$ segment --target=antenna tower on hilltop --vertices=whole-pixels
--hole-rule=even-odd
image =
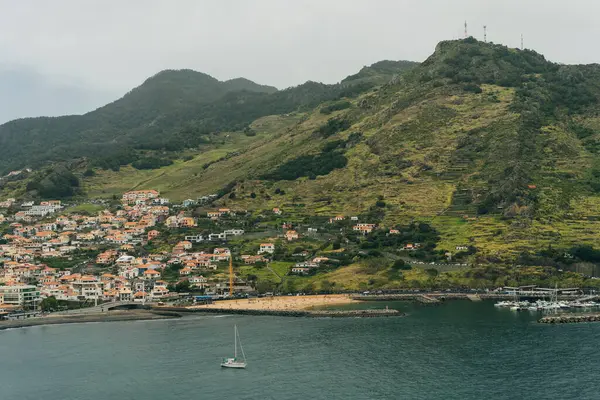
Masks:
[[[523,34],[521,34],[521,50],[524,50],[524,43]]]
[[[467,26],[468,28],[467,22],[465,19],[464,28],[464,37],[467,38],[468,38],[468,31]]]
[[[485,25],[483,26],[484,32],[484,42],[487,43],[487,26]]]

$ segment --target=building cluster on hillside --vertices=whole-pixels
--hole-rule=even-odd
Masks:
[[[35,305],[39,299],[52,296],[59,300],[78,301],[158,301],[176,296],[169,291],[167,281],[174,284],[186,282],[191,289],[202,289],[211,294],[222,294],[228,291],[229,280],[213,272],[234,257],[228,247],[218,247],[208,251],[194,251],[194,244],[216,243],[220,246],[232,238],[245,235],[245,230],[231,227],[237,212],[228,208],[213,209],[200,217],[186,208],[213,199],[214,195],[173,205],[156,190],[137,190],[122,194],[121,207],[103,210],[93,215],[65,212],[61,201],[27,202],[18,205],[14,198],[0,202],[0,208],[8,210],[7,215],[0,215],[0,222],[5,227],[0,246],[0,261],[4,266],[0,272],[0,304]],[[303,237],[314,238],[317,231],[326,226],[302,228],[285,221],[278,235],[264,240],[251,254],[241,254],[240,259],[245,265],[265,264],[285,250],[285,243],[301,240]],[[327,257],[315,257],[305,250],[295,255],[304,260],[290,266],[288,273],[302,275],[312,274],[324,263],[335,263]],[[378,228],[376,224],[359,222],[358,218],[339,215],[328,219],[331,224],[349,221],[352,231],[366,235]],[[90,250],[97,257],[89,263],[85,261],[70,269],[62,270],[49,267],[57,258],[72,259],[81,255]],[[182,239],[167,249],[163,247],[150,254],[140,248],[166,235],[162,245],[170,239],[172,230]],[[198,223],[225,226],[215,232],[198,233]],[[236,277],[235,290],[250,290],[244,281]],[[272,208],[272,213],[281,224],[278,217],[285,214],[280,208]],[[420,244],[405,244],[404,250],[417,250]],[[388,236],[401,234],[397,229],[389,229]],[[101,271],[94,274],[83,272],[91,270]]]
[[[87,300],[102,301],[140,301],[161,299],[169,293],[166,282],[160,280],[160,273],[152,274],[146,272],[157,266],[155,264],[137,265],[137,270],[141,272],[131,276],[114,275],[106,273],[100,276],[92,275],[84,275],[66,270],[60,270],[41,264],[6,262],[0,278],[4,284],[0,289],[6,290],[10,289],[35,287],[36,291],[35,297],[29,299],[21,298],[24,302],[19,304],[3,302],[7,304],[35,307],[34,302],[40,298],[54,296],[57,300],[74,301],[83,301]],[[36,286],[31,285],[30,282],[36,282]]]
[[[179,210],[154,190],[130,191],[122,195],[122,207],[113,213],[106,209],[92,216],[75,213],[54,215],[64,207],[60,201],[48,201],[35,205],[32,201],[20,204],[21,209],[10,216],[1,215],[0,223],[8,223],[8,232],[2,236],[4,244],[0,244],[0,261],[4,266],[0,271],[0,282],[6,293],[27,293],[27,295],[9,296],[11,303],[4,302],[0,292],[0,304],[16,304],[13,299],[19,299],[19,306],[33,306],[42,298],[52,296],[59,300],[84,301],[154,301],[170,296],[166,281],[162,277],[165,269],[173,264],[181,264],[180,278],[188,281],[193,288],[211,289],[216,291],[225,287],[218,282],[211,282],[202,275],[202,271],[215,270],[219,261],[227,261],[232,257],[229,248],[216,248],[210,253],[192,251],[192,242],[213,241],[225,241],[228,237],[244,235],[244,229],[230,229],[217,233],[204,235],[191,235],[174,246],[171,252],[163,252],[142,257],[130,256],[137,245],[143,245],[161,236],[160,226],[170,229],[197,227],[197,219]],[[49,258],[69,258],[79,250],[96,249],[100,247],[106,249],[97,255],[95,263],[102,268],[114,272],[97,275],[74,273],[72,269],[60,270],[48,267]],[[16,204],[16,199],[8,199],[0,203],[0,208],[10,208]],[[217,216],[236,215],[230,209],[221,209],[216,212]]]

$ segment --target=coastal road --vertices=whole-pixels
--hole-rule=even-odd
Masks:
[[[139,305],[142,303],[128,302],[111,302],[107,303],[104,303],[97,306],[78,309],[67,310],[54,313],[52,315],[73,315],[92,314],[101,313],[109,310],[119,306],[135,305]]]

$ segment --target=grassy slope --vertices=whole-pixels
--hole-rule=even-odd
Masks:
[[[588,220],[587,215],[600,215],[600,197],[576,196],[572,202],[573,217],[567,218],[564,210],[551,210],[551,214],[560,218],[523,225],[514,221],[505,221],[498,215],[480,216],[474,222],[461,219],[462,213],[472,215],[474,211],[454,206],[452,202],[456,189],[481,185],[478,176],[482,168],[482,161],[466,162],[457,150],[458,146],[479,130],[485,131],[478,140],[488,143],[490,159],[500,158],[511,149],[504,148],[512,139],[514,123],[518,116],[508,111],[514,95],[514,90],[485,84],[482,94],[437,92],[390,116],[389,109],[383,108],[362,117],[352,128],[328,139],[315,138],[313,131],[333,116],[358,114],[357,103],[373,94],[366,94],[354,102],[353,108],[325,116],[316,111],[305,115],[277,116],[267,117],[255,122],[256,137],[247,137],[239,133],[231,134],[223,145],[208,149],[191,160],[157,170],[143,172],[124,167],[119,173],[107,172],[86,180],[85,187],[91,196],[110,196],[130,189],[157,188],[166,196],[176,200],[213,193],[231,181],[247,179],[236,187],[236,200],[223,199],[221,203],[234,207],[265,210],[280,206],[290,215],[308,213],[331,215],[340,213],[348,215],[360,213],[373,204],[379,195],[384,195],[387,204],[384,222],[388,226],[416,218],[429,221],[443,234],[440,248],[451,250],[457,245],[474,244],[485,253],[503,256],[542,247],[560,240],[566,245],[582,243],[598,244],[599,223]],[[365,140],[347,152],[348,166],[314,180],[302,179],[272,183],[250,179],[291,158],[314,151],[328,140],[346,137],[355,130],[363,133]],[[547,134],[545,148],[554,164],[547,168],[555,172],[581,174],[590,164],[590,156],[571,135],[558,127],[551,126],[544,129]],[[242,154],[215,163],[203,170],[203,165],[236,150]],[[407,168],[397,168],[394,163],[397,159],[408,160],[412,165]],[[286,191],[284,196],[274,195],[275,187]],[[497,101],[490,101],[490,94],[496,95]],[[249,197],[252,192],[257,194],[256,200]]]
[[[352,99],[352,107],[326,116],[319,113],[319,108],[304,114],[268,117],[256,121],[253,126],[259,135],[250,138],[236,132],[224,140],[225,144],[205,149],[192,160],[153,171],[137,171],[125,168],[120,173],[105,172],[86,181],[85,188],[91,196],[118,194],[129,189],[156,188],[174,200],[212,193],[233,181],[237,181],[235,201],[224,197],[221,204],[237,208],[264,210],[280,206],[290,218],[300,214],[357,215],[372,206],[379,196],[384,196],[386,204],[385,226],[416,219],[428,221],[442,233],[440,248],[452,251],[458,245],[474,244],[484,254],[511,257],[521,252],[557,244],[566,247],[583,242],[599,246],[600,222],[600,198],[580,188],[590,166],[597,165],[595,158],[565,123],[554,122],[542,127],[533,144],[543,163],[534,169],[528,183],[537,186],[529,192],[537,196],[536,220],[524,217],[503,218],[504,209],[492,209],[489,214],[477,216],[476,208],[464,199],[485,197],[487,192],[499,189],[491,182],[509,166],[518,166],[524,161],[519,154],[520,140],[519,133],[520,115],[510,110],[515,101],[515,89],[488,84],[481,85],[482,93],[465,92],[459,85],[427,85],[419,82],[419,67],[404,78]],[[257,180],[258,176],[299,155],[317,153],[327,141],[348,138],[352,132],[360,132],[363,140],[346,151],[348,166],[312,180],[303,178],[293,181],[269,182]],[[346,118],[353,123],[351,128],[326,139],[316,136],[313,132],[329,118]],[[578,123],[597,131],[588,141],[600,141],[600,118],[589,112],[576,117]],[[215,162],[204,170],[204,163],[218,160],[233,151],[240,154]],[[429,67],[433,73],[443,64],[433,60]],[[275,195],[275,188],[283,189],[286,195]]]
[[[204,170],[204,165],[218,160],[234,152],[251,152],[256,147],[267,146],[273,138],[298,122],[302,115],[296,114],[287,116],[272,116],[259,119],[253,125],[254,129],[258,132],[256,136],[250,137],[238,132],[221,134],[222,144],[208,147],[195,154],[193,159],[188,161],[179,160],[170,166],[154,170],[137,170],[131,167],[123,167],[119,172],[109,171],[100,171],[96,176],[84,179],[84,189],[89,197],[109,197],[113,195],[119,195],[128,190],[141,189],[159,189],[163,195],[175,201],[180,201],[190,197],[195,198],[199,196],[213,193],[229,182],[227,173],[222,169],[226,161],[217,163]],[[247,171],[237,169],[229,172],[233,173],[233,177],[243,174]]]

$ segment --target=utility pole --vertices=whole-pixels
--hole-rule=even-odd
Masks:
[[[230,286],[229,291],[229,296],[232,297],[233,297],[233,291],[234,279],[232,261],[232,257],[233,255],[230,251],[230,255],[229,274],[229,282]]]
[[[484,42],[487,43],[487,26],[485,25],[483,26],[484,32]]]

